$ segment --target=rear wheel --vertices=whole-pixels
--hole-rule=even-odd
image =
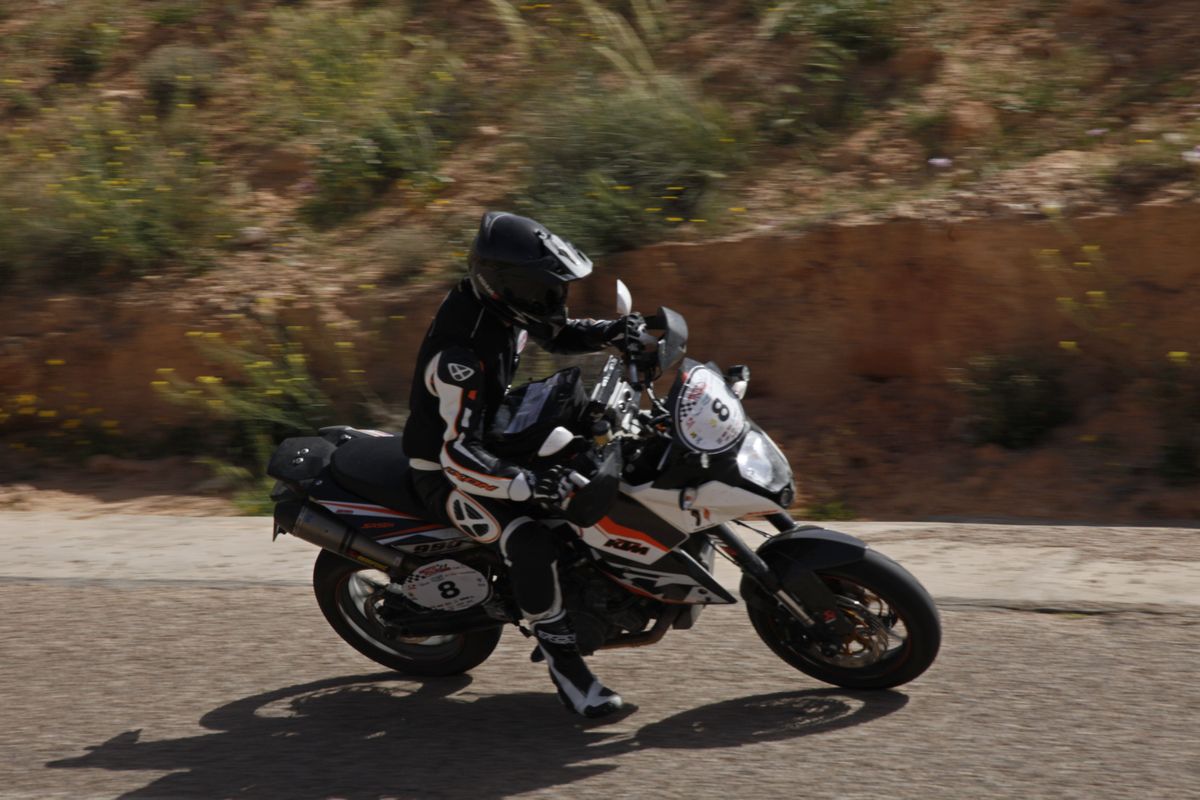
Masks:
[[[385,573],[343,558],[328,551],[321,551],[314,566],[313,581],[317,601],[328,623],[341,638],[361,653],[376,662],[402,673],[417,676],[448,676],[467,672],[487,659],[498,645],[502,632],[501,624],[489,629],[426,637],[393,637],[377,614],[389,579]]]
[[[932,664],[940,648],[941,632],[939,617],[933,601],[918,581],[898,564],[873,550],[867,550],[860,562],[816,571],[818,575],[836,596],[839,609],[852,624],[851,633],[835,644],[815,642],[784,607],[748,577],[742,581],[741,592],[746,600],[750,619],[758,635],[780,658],[806,674],[833,685],[853,689],[883,689],[909,682],[924,672]]]

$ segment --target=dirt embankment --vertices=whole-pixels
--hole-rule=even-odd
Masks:
[[[576,298],[576,312],[610,314],[613,276],[625,279],[643,311],[668,304],[688,316],[693,357],[752,367],[749,411],[787,445],[807,499],[816,504],[836,500],[861,515],[921,516],[951,514],[1183,519],[1200,516],[1194,492],[1165,488],[1151,470],[1163,435],[1136,376],[1122,379],[1120,365],[1200,350],[1200,323],[1192,307],[1200,282],[1200,205],[1142,206],[1125,215],[1074,220],[986,220],[936,224],[912,220],[817,229],[804,235],[650,247],[609,259]],[[59,431],[69,419],[103,420],[130,437],[152,437],[190,419],[186,409],[163,402],[148,386],[167,365],[186,377],[211,373],[214,366],[197,348],[195,331],[245,331],[266,296],[325,346],[333,339],[351,341],[375,391],[389,404],[403,401],[418,341],[444,287],[417,287],[387,295],[326,285],[284,303],[278,285],[305,286],[298,276],[276,276],[261,288],[221,289],[200,279],[172,292],[140,290],[124,298],[60,297],[23,298],[0,324],[0,397],[9,416],[0,432],[28,442],[30,430]],[[1082,366],[1068,371],[1077,417],[1038,448],[1021,452],[972,445],[963,435],[964,397],[949,383],[946,372],[981,354],[1073,352]],[[1063,297],[1076,300],[1076,312],[1064,311]]]

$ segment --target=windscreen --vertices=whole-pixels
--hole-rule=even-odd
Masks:
[[[746,429],[746,416],[740,401],[728,387],[723,376],[711,367],[688,360],[674,386],[669,400],[677,437],[685,446],[700,452],[715,453],[729,449],[741,439]]]

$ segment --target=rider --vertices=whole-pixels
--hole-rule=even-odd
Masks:
[[[538,504],[559,505],[572,489],[557,471],[536,474],[491,454],[483,442],[483,432],[504,399],[528,336],[552,353],[595,352],[622,339],[626,321],[567,319],[567,284],[591,274],[592,263],[584,254],[534,220],[507,212],[486,212],[469,253],[468,274],[444,299],[428,331],[417,359],[403,444],[412,466],[415,487],[429,514],[462,530],[480,543],[499,543],[522,615],[531,626],[561,699],[572,711],[592,718],[607,715],[623,707],[620,696],[603,685],[588,669],[578,649],[575,633],[563,607],[556,566],[556,549],[550,530],[537,521]]]

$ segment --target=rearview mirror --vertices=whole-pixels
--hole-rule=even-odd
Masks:
[[[633,309],[631,294],[628,288],[619,278],[616,283],[617,300],[616,304],[618,316],[624,316],[629,315]]]

